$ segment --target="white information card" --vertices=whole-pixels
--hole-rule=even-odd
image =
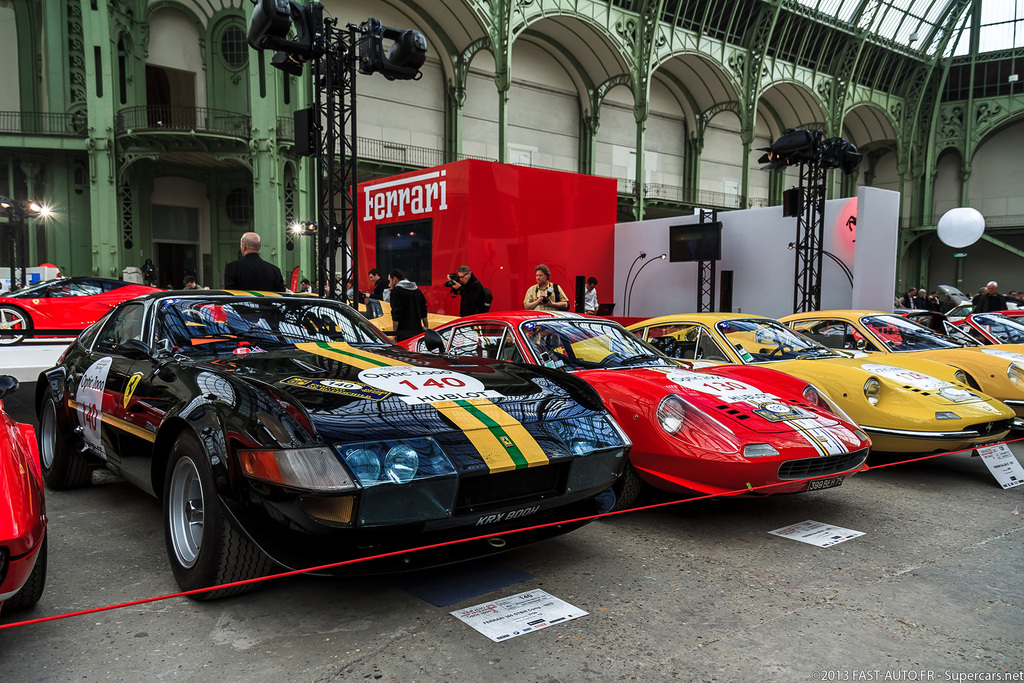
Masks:
[[[572,605],[541,590],[532,590],[450,613],[495,642],[506,640],[559,623],[588,615],[587,612]]]

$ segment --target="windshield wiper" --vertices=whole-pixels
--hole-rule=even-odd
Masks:
[[[619,362],[620,365],[630,365],[638,361],[650,359],[658,361],[669,360],[657,355],[646,353],[641,353],[626,358]]]

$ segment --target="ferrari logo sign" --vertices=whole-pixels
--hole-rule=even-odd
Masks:
[[[126,408],[136,388],[143,377],[143,373],[139,372],[132,375],[128,382],[124,393],[123,402],[123,407]]]
[[[513,441],[507,436],[502,436],[498,437],[503,446],[508,449],[514,447]]]

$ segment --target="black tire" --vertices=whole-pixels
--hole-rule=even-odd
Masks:
[[[47,569],[47,539],[45,534],[37,557],[35,565],[26,582],[18,592],[4,603],[3,607],[5,612],[26,609],[35,605],[41,598],[45,584]]]
[[[74,429],[69,420],[61,415],[51,390],[47,387],[40,408],[38,436],[39,452],[43,476],[48,487],[54,490],[63,490],[81,487],[91,483],[93,467],[86,462],[80,450],[81,440],[74,435]]]
[[[8,305],[0,305],[0,329],[22,329],[31,330],[33,326],[31,318],[26,312],[14,306]],[[17,344],[25,339],[25,335],[14,336],[0,335],[0,345],[10,345]]]
[[[611,511],[618,511],[630,508],[636,500],[640,493],[644,487],[644,483],[640,478],[632,464],[627,460],[624,471],[613,487],[616,495],[616,502]]]
[[[177,439],[172,448],[167,466],[163,494],[164,537],[169,560],[176,581],[182,590],[186,591],[265,576],[271,569],[274,563],[241,532],[235,528],[222,507],[215,487],[212,469],[197,437],[187,429]],[[239,586],[196,594],[188,597],[201,601],[212,600],[250,592],[259,586],[257,582]]]

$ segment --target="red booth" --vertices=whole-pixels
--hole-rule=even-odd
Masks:
[[[612,300],[617,187],[615,179],[474,160],[465,160],[361,184],[357,203],[359,286],[364,292],[373,288],[366,273],[375,266],[384,276],[395,267],[422,288],[431,312],[458,316],[460,300],[444,287],[448,274],[466,264],[493,294],[492,311],[523,309],[524,292],[535,284],[534,267],[543,263],[550,267],[553,282],[559,284],[570,299],[570,310],[575,310],[575,277],[596,276],[602,304]]]

